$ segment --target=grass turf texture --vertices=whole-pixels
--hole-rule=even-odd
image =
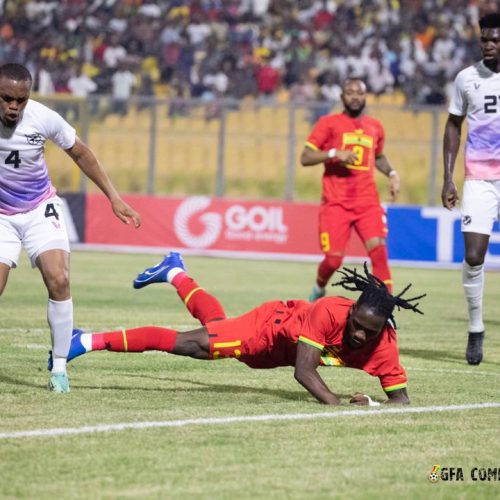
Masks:
[[[435,413],[355,416],[279,422],[249,422],[135,430],[67,436],[0,439],[0,498],[10,498],[228,498],[428,498],[497,498],[500,481],[472,482],[469,471],[474,467],[499,467],[499,408]],[[70,363],[71,394],[53,395],[45,389],[48,378],[45,365],[49,334],[45,319],[46,293],[37,271],[30,270],[25,258],[12,275],[1,302],[3,313],[0,318],[0,432],[121,423],[251,415],[317,413],[356,409],[346,404],[350,395],[358,390],[380,400],[384,397],[377,380],[355,369],[322,368],[320,372],[333,391],[342,396],[343,406],[338,409],[320,405],[294,381],[292,368],[252,370],[234,360],[204,362],[156,353],[137,354],[91,353]],[[487,273],[485,305],[486,328],[485,359],[479,367],[469,367],[464,360],[466,317],[459,270],[393,269],[396,291],[412,281],[415,294],[426,291],[429,296],[421,301],[424,317],[407,311],[396,313],[402,362],[408,370],[412,406],[453,405],[499,401],[500,339],[497,303],[500,298],[498,273]],[[72,284],[75,307],[75,326],[97,330],[159,323],[186,330],[195,325],[171,287],[156,285],[135,292],[130,283],[139,271],[159,260],[159,256],[76,252],[72,254]],[[218,296],[230,315],[241,313],[268,299],[307,297],[317,268],[314,264],[186,258],[189,272],[204,286]],[[426,479],[435,463],[445,467],[462,467],[465,480],[431,483]],[[350,294],[339,288],[328,293]]]

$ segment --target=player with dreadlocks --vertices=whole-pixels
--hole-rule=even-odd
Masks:
[[[271,368],[283,366],[295,366],[294,375],[297,381],[323,404],[340,405],[340,398],[330,390],[318,373],[318,366],[345,366],[360,369],[378,378],[387,396],[386,403],[409,404],[406,372],[400,364],[396,334],[392,315],[395,307],[407,309],[422,314],[415,302],[425,295],[406,299],[401,298],[409,286],[396,296],[391,295],[384,283],[369,273],[365,263],[364,277],[356,271],[344,268],[341,279],[337,284],[349,290],[362,291],[357,301],[336,296],[322,298],[313,303],[301,300],[270,301],[238,317],[228,319],[219,301],[199,286],[187,273],[181,256],[173,251],[159,264],[147,269],[134,280],[134,288],[141,288],[153,283],[171,283],[189,311],[203,326],[195,330],[180,332],[164,327],[150,326],[98,333],[84,333],[80,330],[74,330],[68,361],[91,351],[102,350],[125,352],[139,352],[157,350],[198,359],[211,360],[230,357],[235,358],[252,368]],[[356,393],[350,401],[355,404],[370,404],[372,399]]]

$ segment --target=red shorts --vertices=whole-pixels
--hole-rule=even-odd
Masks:
[[[351,233],[351,229],[355,230],[363,242],[375,237],[386,238],[388,232],[386,215],[384,209],[379,203],[371,205],[351,208],[347,209],[340,205],[335,205],[321,206],[319,217],[320,245],[323,252],[331,254],[343,254]]]
[[[290,345],[290,349],[280,349],[277,343],[283,343],[283,339],[278,339],[276,333],[282,321],[291,315],[291,309],[283,301],[270,301],[240,316],[213,322],[209,322],[205,325],[208,331],[210,348],[209,359],[217,359],[230,357],[235,358],[254,368],[268,368],[291,365],[288,359],[289,353],[286,351],[296,349],[291,341],[285,343]]]

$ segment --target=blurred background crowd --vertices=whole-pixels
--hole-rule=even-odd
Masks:
[[[28,66],[35,78],[34,90],[43,96],[64,92],[81,98],[91,94],[108,94],[116,97],[117,113],[124,112],[118,107],[133,94],[149,96],[192,97],[210,100],[221,97],[243,98],[248,96],[299,101],[339,101],[340,83],[349,75],[364,77],[372,94],[379,95],[401,93],[406,104],[444,104],[450,83],[459,70],[480,58],[477,22],[482,13],[498,10],[497,1],[457,0],[157,0],[64,0],[58,1],[0,0],[0,63],[17,62]]]

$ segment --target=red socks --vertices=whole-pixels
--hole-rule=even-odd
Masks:
[[[318,273],[316,282],[319,287],[324,288],[333,274],[342,264],[343,256],[339,255],[325,255],[324,259],[320,264],[318,268]]]
[[[176,284],[172,283],[177,290],[178,295],[184,303],[191,315],[198,320],[204,326],[207,322],[225,319],[226,317],[223,307],[217,299],[202,288],[191,278],[185,274],[183,279],[179,280]]]
[[[123,352],[139,352],[154,350],[172,352],[175,346],[177,331],[166,328],[154,326],[136,328],[92,334],[92,350],[105,350]],[[176,275],[173,279],[172,284],[177,290],[179,296],[193,317],[197,319],[204,325],[208,322],[224,319],[226,315],[218,300],[203,289],[190,277],[183,272]]]
[[[154,350],[172,352],[176,343],[177,332],[173,330],[165,328],[152,326],[123,330],[92,334],[92,350],[104,350],[122,352],[142,352],[150,350]]]
[[[389,267],[388,260],[388,256],[387,249],[386,245],[378,245],[370,251],[368,253],[372,263],[373,273],[374,275],[385,283],[391,293],[392,293],[392,284],[393,284]]]

